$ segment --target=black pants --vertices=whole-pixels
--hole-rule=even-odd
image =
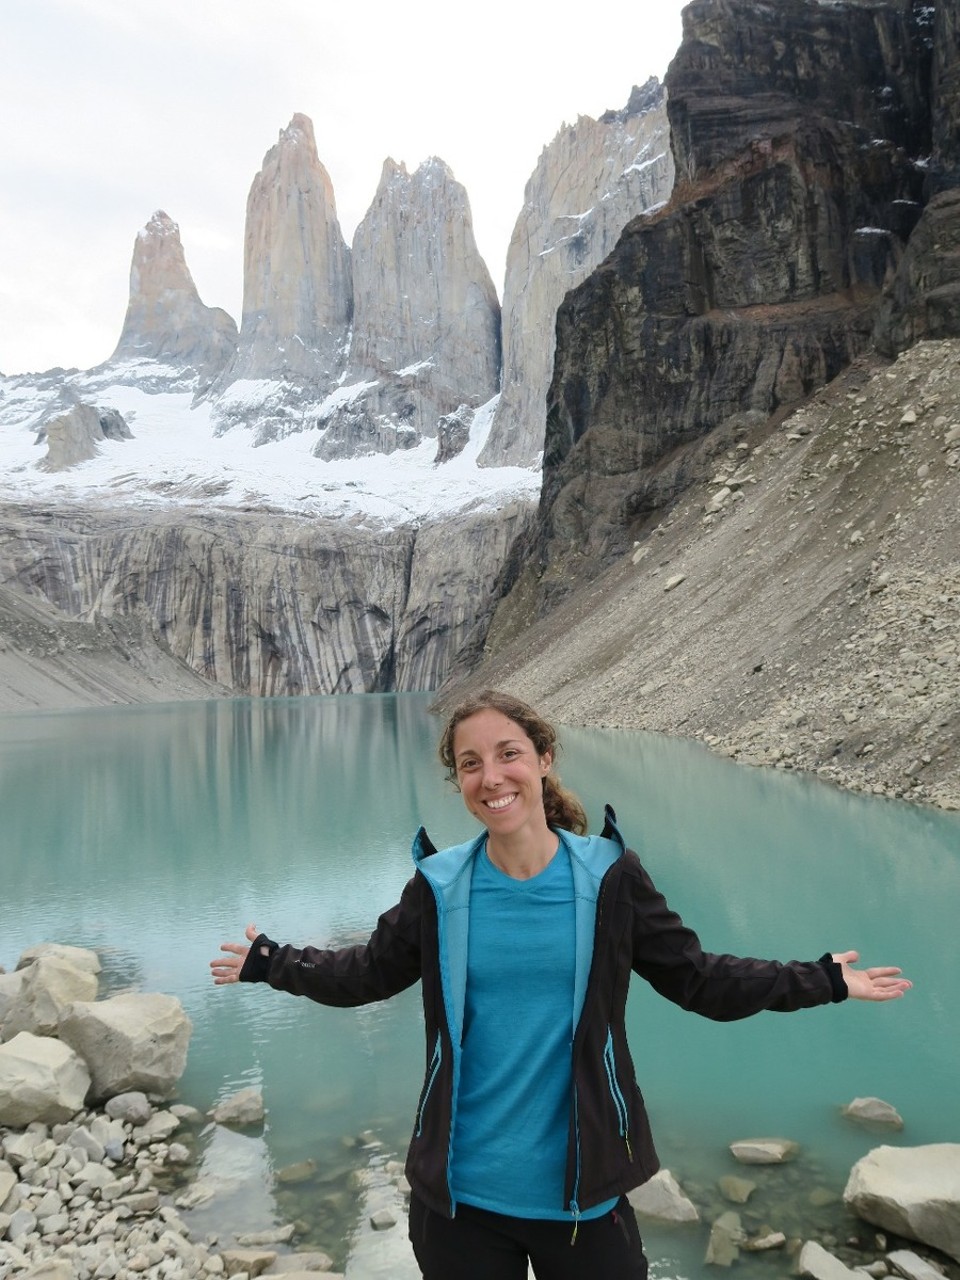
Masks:
[[[409,1235],[424,1280],[527,1280],[528,1259],[536,1280],[647,1280],[647,1263],[633,1210],[624,1195],[614,1211],[599,1218],[580,1222],[573,1244],[573,1223],[508,1217],[461,1204],[452,1220],[429,1209],[415,1195],[410,1198]]]

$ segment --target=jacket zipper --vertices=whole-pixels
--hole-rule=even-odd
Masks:
[[[580,1212],[578,1201],[581,1160],[581,1150],[578,1105],[578,1095],[575,1083],[573,1096],[576,1149],[576,1171],[572,1197],[570,1203],[570,1209],[573,1215],[574,1223],[570,1242],[571,1246],[575,1245],[579,1226]]]
[[[623,1138],[629,1158],[632,1164],[633,1158],[629,1137],[628,1109],[617,1079],[614,1052],[612,1029],[608,1027],[608,1033],[603,1053],[603,1058],[610,1092],[618,1115],[619,1127],[619,1134]]]
[[[442,1055],[442,1045],[441,1034],[438,1030],[436,1043],[431,1062],[428,1076],[417,1115],[416,1132],[417,1138],[421,1135],[424,1112],[431,1092],[441,1065]]]

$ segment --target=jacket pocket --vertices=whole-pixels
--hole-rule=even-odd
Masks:
[[[418,1138],[421,1134],[424,1113],[432,1090],[442,1062],[442,1044],[441,1033],[438,1032],[435,1046],[424,1084],[417,1110],[413,1136]]]
[[[633,1161],[629,1135],[629,1118],[627,1104],[619,1084],[617,1075],[612,1031],[609,1027],[603,1053],[603,1059],[607,1082],[613,1104],[617,1115],[619,1136],[624,1140],[629,1161]]]

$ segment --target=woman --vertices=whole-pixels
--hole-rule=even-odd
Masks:
[[[246,944],[226,943],[211,966],[215,983],[260,982],[331,1005],[349,1006],[384,999],[421,980],[427,1039],[427,1067],[405,1168],[411,1186],[410,1237],[424,1280],[525,1280],[529,1260],[537,1280],[641,1280],[648,1273],[637,1224],[625,1194],[654,1174],[659,1165],[625,1036],[624,1013],[631,970],[680,1006],[716,1020],[731,1020],[766,1010],[788,1011],[853,998],[882,1001],[900,997],[910,985],[896,968],[854,969],[854,950],[789,964],[704,953],[697,938],[668,907],[634,853],[626,848],[609,807],[602,836],[587,837],[584,809],[553,773],[558,741],[553,728],[525,703],[489,690],[461,704],[450,717],[440,743],[440,756],[468,809],[485,828],[475,840],[437,852],[421,827],[413,844],[416,870],[397,905],[383,915],[367,944],[333,951],[277,945],[250,924]]]

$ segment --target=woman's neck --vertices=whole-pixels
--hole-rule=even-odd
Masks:
[[[487,854],[493,864],[511,878],[522,880],[532,878],[542,872],[554,857],[559,846],[559,836],[544,823],[543,829],[535,832],[522,831],[510,836],[494,836],[488,833]]]

